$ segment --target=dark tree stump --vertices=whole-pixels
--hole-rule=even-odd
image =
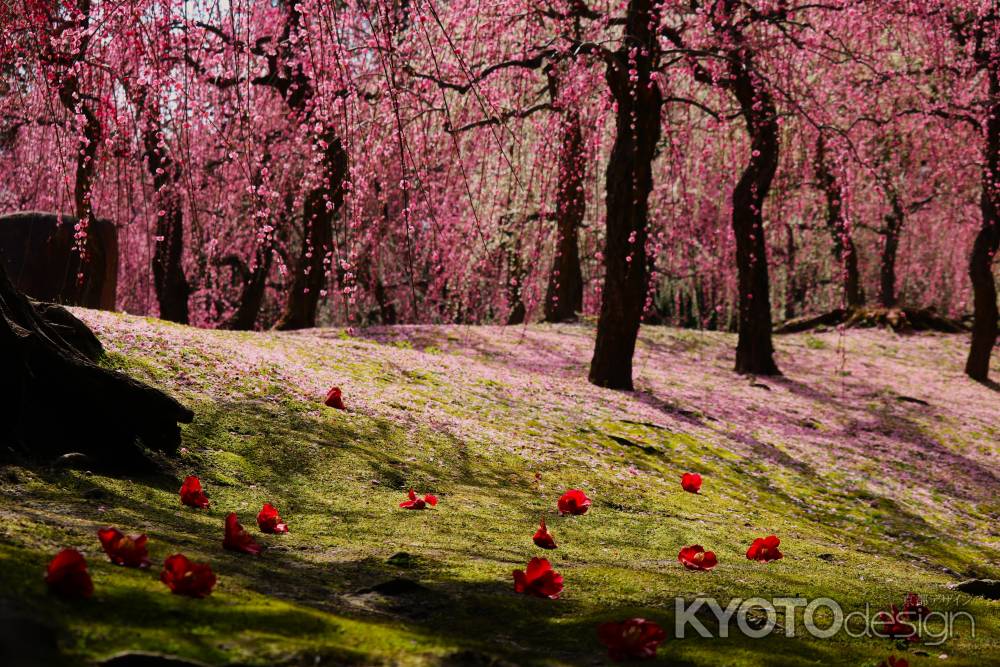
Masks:
[[[112,222],[99,218],[90,220],[85,247],[87,258],[82,261],[74,236],[79,221],[76,217],[55,213],[32,211],[23,211],[0,215],[0,260],[16,288],[35,300],[110,310],[115,308],[119,257],[117,229]]]
[[[89,329],[65,309],[44,305],[36,308],[26,297],[15,289],[0,265],[0,394],[0,457],[22,457],[37,461],[51,461],[68,452],[82,453],[101,469],[121,471],[151,471],[157,467],[145,449],[174,453],[180,444],[179,422],[190,423],[193,413],[168,395],[122,373],[102,368],[93,362],[101,353],[100,343]]]

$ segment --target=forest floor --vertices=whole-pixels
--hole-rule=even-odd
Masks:
[[[600,622],[638,616],[656,620],[668,631],[658,662],[675,665],[876,665],[893,653],[917,665],[1000,665],[1000,604],[954,591],[948,585],[971,577],[1000,578],[1000,393],[962,376],[967,336],[938,334],[900,335],[874,330],[787,335],[775,339],[784,377],[750,379],[733,374],[733,335],[645,327],[636,354],[637,392],[608,392],[585,382],[594,331],[588,325],[509,327],[422,326],[290,333],[239,333],[193,329],[144,318],[79,310],[105,343],[108,363],[170,392],[197,412],[183,432],[184,450],[160,476],[132,480],[71,469],[0,468],[0,617],[7,632],[52,634],[72,663],[100,660],[127,650],[149,650],[214,664],[595,665],[607,662],[595,630]],[[963,618],[943,645],[838,635],[819,640],[779,610],[780,629],[762,640],[745,637],[733,624],[727,638],[674,637],[675,598],[716,597],[724,608],[731,598],[831,597],[848,613],[899,605],[907,592],[918,592],[932,611],[966,611],[976,619],[975,638]],[[41,572],[58,549],[71,546],[85,552],[96,587],[93,600],[71,603],[46,594]],[[172,596],[157,578],[163,558],[176,551],[210,563],[220,578],[214,594],[201,600]],[[114,567],[102,554],[94,532],[105,524],[150,535],[151,570]],[[511,573],[534,556],[547,556],[566,579],[561,600],[538,599],[514,593]],[[258,558],[221,548],[223,517],[232,510],[268,549]],[[720,563],[712,572],[687,571],[676,560],[681,547],[697,543],[717,552]],[[199,475],[213,503],[207,511],[181,506],[177,490],[187,474]],[[754,537],[778,534],[785,559],[767,563],[748,561],[744,553]],[[287,535],[259,535],[253,520],[264,501],[274,503],[291,528]],[[583,488],[595,504],[584,516],[557,517],[556,500],[567,488]],[[436,508],[418,513],[397,508],[410,486],[441,498]],[[543,512],[559,548],[544,553],[530,541]],[[330,385],[342,386],[347,412],[325,407],[321,401]],[[685,471],[703,474],[701,494],[685,493],[678,482]],[[700,612],[702,623],[717,634],[719,624]]]

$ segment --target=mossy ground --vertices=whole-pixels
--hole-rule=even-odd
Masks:
[[[649,328],[640,342],[636,393],[609,392],[586,385],[584,371],[592,331],[583,326],[516,329],[423,327],[364,332],[358,337],[328,330],[295,334],[240,334],[194,330],[142,319],[80,311],[109,347],[107,362],[173,393],[195,410],[197,420],[183,431],[186,453],[169,461],[162,476],[131,480],[72,470],[7,467],[0,472],[0,608],[53,625],[69,662],[95,661],[124,650],[154,650],[216,664],[489,664],[497,658],[516,664],[601,664],[606,660],[594,630],[598,623],[637,615],[658,620],[671,636],[659,650],[662,665],[875,665],[894,652],[912,664],[984,665],[1000,663],[1000,605],[948,590],[962,576],[1000,576],[996,463],[1000,458],[1000,397],[960,378],[962,337],[931,336],[906,339],[875,332],[791,336],[778,340],[784,379],[749,382],[728,372],[733,337]],[[673,638],[674,598],[832,597],[850,611],[887,608],[911,591],[921,593],[934,611],[965,610],[976,618],[975,638],[964,620],[944,645],[899,647],[885,638],[809,638],[798,613],[795,637],[746,638],[734,628],[728,639]],[[46,594],[40,573],[55,551],[69,545],[86,553],[97,592],[90,602],[65,602]],[[286,536],[257,536],[268,548],[259,559],[221,549],[223,516],[234,510],[249,529],[264,501],[275,504],[292,529]],[[170,595],[157,578],[162,558],[177,551],[212,565],[220,580],[214,595],[202,601]],[[154,567],[146,572],[115,567],[102,556],[94,531],[105,524],[149,535]],[[557,602],[514,594],[510,572],[545,554],[565,577],[565,592]],[[716,551],[721,564],[711,573],[686,572],[675,560],[679,548],[696,542]],[[185,474],[199,474],[213,502],[209,511],[181,507],[176,492]],[[785,559],[768,564],[747,561],[743,553],[754,536],[779,534]],[[568,487],[584,488],[595,503],[582,517],[556,517],[555,500]],[[410,486],[442,499],[432,511],[408,512],[396,508]],[[531,536],[543,512],[560,549],[545,553],[531,545]],[[319,400],[329,384],[343,386],[349,412],[326,409]],[[682,492],[678,476],[689,469],[706,478],[701,495]],[[907,368],[926,369],[942,386],[908,375]],[[399,590],[371,592],[372,586],[400,579]],[[927,405],[909,400],[923,386]]]

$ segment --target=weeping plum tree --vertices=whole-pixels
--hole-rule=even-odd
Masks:
[[[183,203],[179,189],[182,176],[180,166],[173,160],[165,139],[165,130],[160,113],[160,101],[151,97],[151,92],[147,86],[140,86],[134,94],[136,107],[143,120],[142,139],[145,159],[156,197],[154,204],[156,208],[155,247],[152,267],[156,294],[161,318],[184,324],[189,322],[188,301],[191,290],[183,268],[184,231]]]
[[[217,26],[202,22],[196,24],[236,52],[248,51],[252,55],[263,60],[265,72],[255,75],[249,74],[254,85],[269,87],[278,93],[289,109],[288,120],[293,129],[306,128],[310,135],[314,160],[318,167],[313,174],[302,204],[302,235],[301,246],[283,311],[274,327],[280,330],[291,330],[315,326],[318,304],[326,285],[332,261],[333,241],[333,223],[344,202],[344,188],[348,175],[348,156],[341,138],[323,103],[328,101],[318,96],[316,86],[297,45],[306,33],[303,23],[302,5],[296,3],[280,3],[284,19],[278,34],[258,36],[251,46]],[[241,80],[238,74],[233,77],[209,77],[218,85],[230,86]],[[207,74],[204,65],[189,56],[188,62],[203,74]],[[342,98],[348,94],[344,89],[333,92],[332,98]]]
[[[957,0],[934,0],[930,2],[905,2],[892,8],[896,17],[916,19],[914,27],[925,31],[928,39],[916,45],[931,52],[929,45],[951,43],[952,47],[946,58],[957,63],[931,69],[946,86],[951,85],[950,94],[940,95],[938,86],[931,88],[925,109],[928,113],[970,125],[980,137],[981,163],[979,201],[981,224],[973,243],[968,263],[968,274],[972,285],[974,318],[971,343],[965,369],[966,374],[974,380],[985,382],[989,379],[990,361],[1000,328],[996,286],[992,264],[1000,246],[1000,109],[1000,8],[994,0],[961,1]]]
[[[990,2],[810,0],[593,3],[579,0],[410,3],[305,0],[271,3],[184,3],[90,0],[56,3],[28,2],[0,22],[0,208],[103,213],[123,229],[121,296],[129,312],[161,313],[199,325],[248,328],[278,320],[282,328],[373,320],[484,323],[513,319],[599,317],[591,379],[604,387],[632,387],[631,361],[643,312],[668,280],[690,325],[738,321],[737,371],[776,373],[770,333],[768,234],[781,233],[789,270],[786,310],[837,307],[841,296],[819,278],[833,239],[852,303],[868,292],[894,304],[897,291],[960,316],[969,304],[977,311],[969,375],[985,377],[995,336],[995,233],[993,79],[996,28]],[[941,146],[948,169],[938,197],[913,210],[928,194],[915,167],[893,157],[875,174],[873,157],[856,158],[873,132],[868,115],[891,131]],[[811,226],[816,180],[825,185],[826,218]],[[855,259],[879,256],[881,271],[853,271]],[[122,86],[148,83],[147,101]],[[870,87],[852,85],[851,76],[871,79]]]
[[[815,149],[815,173],[818,186],[823,193],[826,201],[826,223],[832,238],[835,258],[842,270],[844,287],[844,298],[848,309],[860,308],[864,303],[858,266],[857,253],[844,211],[844,194],[843,189],[831,165],[826,139],[821,131],[817,137]]]
[[[838,16],[848,3],[781,2],[761,4],[735,0],[706,0],[687,3],[673,22],[662,31],[674,47],[670,52],[684,56],[693,81],[726,92],[736,103],[748,139],[749,157],[733,190],[731,204],[731,223],[736,247],[738,330],[735,370],[740,374],[771,375],[781,374],[774,360],[764,206],[779,166],[781,129],[777,104],[779,95],[793,111],[807,116],[807,99],[813,88],[808,82],[811,70],[800,56],[823,50],[814,44],[815,36],[831,29],[830,18]]]
[[[556,247],[549,275],[544,306],[544,316],[546,322],[562,322],[574,320],[583,307],[583,278],[580,263],[578,234],[586,212],[586,199],[583,191],[587,165],[581,115],[577,109],[563,107],[561,113],[557,192],[554,215],[556,222]],[[558,90],[559,78],[553,66],[547,71],[551,102],[558,105],[559,94]]]
[[[649,196],[653,186],[652,167],[661,133],[661,114],[664,98],[653,75],[660,66],[660,48],[658,34],[661,19],[658,5],[650,0],[633,0],[627,5],[620,48],[613,52],[602,47],[601,53],[605,61],[605,81],[615,101],[615,137],[606,172],[605,273],[595,347],[588,378],[593,384],[610,388],[631,390],[633,386],[632,368],[635,345],[645,302],[649,269],[646,250]]]
[[[92,0],[76,0],[63,4],[34,3],[25,12],[29,34],[37,49],[38,62],[44,75],[55,89],[55,96],[71,123],[75,145],[71,142],[69,150],[75,164],[73,175],[73,209],[76,219],[73,237],[72,259],[66,268],[64,280],[68,286],[69,302],[94,306],[95,302],[88,295],[88,287],[81,264],[87,262],[110,266],[114,276],[117,272],[117,240],[109,237],[99,244],[90,238],[87,231],[94,220],[93,193],[104,129],[99,113],[100,97],[89,89],[95,75],[89,61],[92,44],[91,26]],[[102,301],[113,303],[113,296]]]

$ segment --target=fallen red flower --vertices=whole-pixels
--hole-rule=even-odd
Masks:
[[[710,551],[705,551],[701,545],[694,545],[682,548],[678,555],[678,559],[686,568],[694,570],[710,570],[716,566],[718,561],[714,552]]]
[[[899,611],[896,605],[891,605],[891,611],[882,611],[876,614],[874,621],[879,627],[877,636],[898,639],[906,639],[910,641],[916,641],[917,637],[916,626],[910,622],[912,617],[909,614]]]
[[[539,527],[533,537],[534,544],[539,547],[545,549],[556,549],[557,547],[552,536],[547,530],[544,517],[542,516]]]
[[[97,533],[103,549],[113,564],[129,567],[143,568],[150,565],[146,543],[148,538],[144,535],[128,536],[116,528],[108,527],[97,530]]]
[[[425,494],[422,499],[417,497],[416,492],[411,488],[408,493],[409,500],[403,502],[399,504],[400,508],[415,510],[425,510],[427,505],[436,506],[438,501],[437,497],[432,494]]]
[[[611,622],[601,624],[598,628],[598,635],[600,640],[608,649],[609,657],[615,661],[620,661],[632,659],[653,659],[656,655],[658,645],[666,638],[666,634],[657,623],[640,618],[632,618],[619,623]]]
[[[64,549],[57,554],[47,566],[45,581],[51,591],[63,597],[72,598],[90,598],[93,593],[93,584],[87,568],[86,561],[80,552],[74,549]]]
[[[195,476],[187,476],[180,489],[180,497],[182,504],[197,508],[208,508],[210,501],[204,493],[199,478]]]
[[[216,577],[207,563],[194,563],[182,554],[174,554],[166,559],[160,577],[161,581],[175,594],[199,598],[207,597],[212,591],[216,582]]]
[[[683,473],[681,480],[682,489],[691,493],[698,493],[702,484],[702,479],[699,473]]]
[[[582,490],[575,489],[571,489],[558,499],[558,509],[561,514],[581,515],[586,513],[591,505],[591,501]]]
[[[288,533],[288,525],[282,521],[277,509],[269,503],[265,503],[257,516],[257,522],[260,530],[265,533]]]
[[[904,599],[904,603],[902,609],[902,614],[906,615],[907,617],[921,619],[925,618],[930,612],[929,608],[923,603],[919,595],[912,593],[908,593]]]
[[[225,523],[225,528],[223,544],[224,548],[228,550],[241,552],[253,555],[259,555],[261,551],[261,547],[255,541],[248,531],[239,523],[236,513],[230,513],[226,516]]]
[[[780,541],[778,537],[773,534],[765,538],[758,538],[753,541],[746,554],[748,559],[762,562],[766,562],[783,558],[783,554],[779,550]]]
[[[514,570],[513,575],[516,592],[552,599],[557,599],[563,589],[563,576],[552,569],[551,565],[547,559],[535,557],[530,560],[525,570]]]
[[[334,408],[341,410],[347,410],[342,400],[342,390],[338,387],[332,387],[327,394],[325,400],[325,405]]]
[[[897,658],[892,654],[887,660],[880,663],[878,667],[909,667],[909,664],[907,660],[903,658]]]

